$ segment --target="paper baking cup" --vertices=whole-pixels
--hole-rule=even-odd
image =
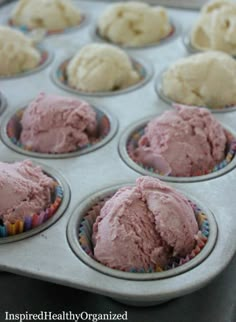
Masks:
[[[44,48],[40,46],[39,45],[36,49],[40,52],[41,58],[40,63],[34,68],[33,69],[22,72],[13,75],[5,76],[1,76],[0,74],[0,80],[9,79],[13,79],[30,75],[38,72],[42,70],[48,66],[51,62],[53,59],[53,53],[47,49]]]
[[[44,165],[40,165],[42,169],[45,174],[54,179],[55,186],[54,190],[51,195],[51,202],[49,206],[38,213],[32,215],[26,216],[24,220],[18,220],[14,223],[3,224],[2,220],[0,220],[0,244],[12,242],[21,240],[39,233],[47,228],[57,221],[62,215],[66,209],[69,203],[70,199],[70,190],[68,185],[64,178],[55,170]]]
[[[45,28],[46,36],[48,36],[62,34],[69,33],[67,32],[72,32],[77,30],[86,24],[87,19],[87,15],[84,14],[84,12],[81,16],[81,20],[80,23],[74,26],[62,29],[50,30],[46,30]],[[15,25],[12,20],[11,17],[9,20],[8,18],[7,24],[11,27],[13,27],[25,33],[29,33],[33,31],[42,28],[31,28],[24,25]],[[44,29],[43,27],[42,29]]]
[[[7,106],[7,101],[3,94],[0,92],[0,116],[2,115],[5,110]]]
[[[217,226],[213,214],[191,198],[189,202],[193,209],[199,226],[199,232],[196,237],[196,244],[194,249],[185,257],[172,257],[164,269],[158,267],[147,270],[131,267],[129,272],[112,269],[100,263],[94,258],[93,251],[92,235],[93,229],[93,225],[103,206],[106,200],[110,198],[121,186],[117,186],[115,187],[109,188],[90,196],[76,207],[70,219],[67,229],[67,234],[70,245],[77,256],[87,264],[97,270],[108,275],[114,276],[119,278],[137,280],[145,280],[160,279],[175,276],[191,269],[195,266],[198,265],[209,255],[213,248],[217,237]]]
[[[132,155],[132,151],[138,146],[138,142],[144,133],[144,130],[148,123],[148,122],[157,117],[157,114],[152,116],[144,119],[135,123],[125,130],[123,134],[120,139],[119,145],[119,149],[120,155],[124,162],[130,167],[141,174],[156,177],[165,181],[180,182],[193,182],[207,180],[220,176],[232,170],[236,165],[236,134],[230,129],[224,127],[227,132],[228,140],[227,148],[226,150],[225,159],[218,164],[212,169],[211,169],[206,173],[202,173],[199,168],[199,175],[190,177],[179,177],[168,175],[160,174],[156,169],[147,167],[134,159],[136,158]]]
[[[67,91],[78,95],[91,96],[95,96],[99,97],[110,96],[127,93],[141,87],[147,83],[151,78],[153,74],[153,69],[148,63],[143,61],[131,58],[132,64],[133,64],[133,68],[137,71],[140,76],[140,80],[139,82],[124,89],[115,90],[111,91],[95,92],[89,92],[77,89],[69,86],[67,79],[66,70],[71,58],[69,58],[61,63],[53,70],[52,75],[52,79],[56,85],[62,89]]]
[[[73,152],[67,153],[43,153],[34,151],[32,147],[23,145],[20,141],[20,136],[22,129],[20,122],[22,118],[25,107],[16,112],[9,114],[4,118],[2,122],[0,131],[2,140],[8,147],[17,152],[26,155],[33,157],[47,158],[49,159],[68,158],[86,154],[95,150],[101,147],[107,143],[113,138],[117,131],[118,127],[118,123],[115,117],[111,116],[110,114],[99,109],[95,107],[92,107],[96,113],[96,117],[98,124],[97,132],[98,132],[97,136],[91,139],[90,143],[80,148]]]
[[[163,81],[163,75],[167,70],[166,68],[164,71],[163,69],[157,77],[154,83],[155,90],[158,95],[162,101],[163,101],[169,105],[171,105],[171,106],[176,103],[179,104],[181,104],[188,105],[183,103],[173,101],[172,99],[166,96],[163,90],[162,79]],[[236,103],[231,102],[233,103],[230,105],[224,106],[220,106],[217,108],[212,108],[209,106],[198,106],[201,107],[207,108],[213,113],[220,113],[231,112],[236,110]]]
[[[99,34],[99,31],[97,25],[94,29],[94,26],[91,33],[93,35],[92,36],[95,41],[100,41],[109,43],[115,45],[119,46],[126,49],[143,49],[156,46],[161,46],[169,42],[174,40],[180,35],[181,31],[181,27],[179,23],[175,20],[172,17],[170,20],[171,24],[171,28],[172,26],[170,33],[165,37],[156,42],[140,46],[125,45],[118,43],[113,42],[108,39],[104,37]],[[152,31],[155,32],[155,31],[156,30]]]

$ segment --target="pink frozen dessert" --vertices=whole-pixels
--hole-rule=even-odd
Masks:
[[[139,139],[137,148],[130,152],[131,157],[137,162],[139,162],[148,167],[154,168],[158,173],[166,175],[189,177],[207,173],[211,170],[224,159],[227,140],[227,136],[226,132],[219,122],[214,117],[209,110],[202,108],[179,105],[174,105],[175,109],[165,112],[148,123],[144,131],[144,135]]]
[[[24,220],[25,216],[30,216],[43,210],[51,203],[51,194],[54,188],[54,180],[43,173],[41,167],[37,166],[33,166],[32,161],[26,160],[22,162],[10,163],[0,162],[0,219],[5,224],[10,223],[14,223],[18,220]]]
[[[96,118],[96,114],[92,107],[87,103],[79,99],[53,95],[48,95],[44,93],[40,93],[36,99],[31,102],[29,106],[25,110],[21,121],[22,129],[20,140],[21,143],[26,146],[37,152],[48,153],[64,153],[74,151],[90,143],[90,139],[96,134],[97,123]]]
[[[191,252],[195,245],[198,226],[193,210],[188,201],[183,195],[159,180],[151,177],[141,177],[136,180],[136,185],[124,187],[118,190],[113,197],[106,202],[97,218],[93,228],[94,256],[101,263],[111,268],[129,272],[132,268],[141,269],[147,271],[151,268],[161,267],[162,268],[166,265],[172,256],[184,256]]]

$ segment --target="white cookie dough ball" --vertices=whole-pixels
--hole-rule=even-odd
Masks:
[[[118,89],[123,89],[138,82],[140,77],[136,70],[134,68],[127,54],[122,50],[114,46],[105,44],[97,44],[95,43],[84,46],[72,59],[68,65],[67,70],[68,83],[71,86],[84,91],[98,92],[105,91],[110,91]]]
[[[165,9],[161,7],[152,7],[147,4],[136,2],[121,2],[108,6],[98,21],[98,30],[101,36],[105,37],[111,42],[123,45],[140,46],[157,42],[168,35],[172,29]]]
[[[205,106],[213,108],[218,108],[236,103],[236,62],[232,57],[225,53],[211,51],[197,54],[181,59],[175,63],[167,70],[163,76],[163,90],[165,95],[176,102],[190,105]]]

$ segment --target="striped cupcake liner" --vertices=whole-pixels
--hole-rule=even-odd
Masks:
[[[51,197],[52,200],[51,204],[40,212],[32,215],[25,216],[24,220],[17,220],[14,222],[3,223],[1,219],[0,226],[0,238],[9,237],[7,236],[12,236],[26,232],[35,228],[39,226],[47,221],[54,216],[60,206],[64,196],[63,189],[56,180],[55,182],[54,180],[55,187]]]
[[[40,155],[44,155],[44,153],[38,152],[34,150],[32,146],[23,145],[20,141],[20,136],[22,129],[21,124],[20,124],[25,108],[22,108],[17,111],[9,120],[6,125],[6,134],[11,143],[24,151],[29,151],[37,153]],[[78,148],[77,151],[73,151],[65,154],[69,155],[75,152],[79,151],[83,151],[93,147],[106,138],[109,134],[111,130],[111,125],[112,127],[111,121],[107,115],[103,112],[95,108],[97,123],[98,121],[97,136],[90,138],[90,142],[87,144]],[[63,153],[59,153],[58,155],[63,155]],[[57,155],[56,153],[53,155]]]
[[[194,212],[198,225],[199,229],[198,233],[195,237],[196,243],[194,249],[190,253],[183,257],[177,256],[170,258],[168,264],[163,268],[156,266],[155,268],[151,267],[148,270],[131,267],[128,272],[135,273],[150,273],[167,271],[181,266],[187,263],[196,257],[203,249],[207,243],[210,232],[210,227],[207,215],[196,204],[189,200],[189,202]],[[99,215],[102,208],[105,203],[111,196],[111,194],[109,197],[102,199],[92,206],[86,213],[79,225],[78,230],[78,240],[82,250],[94,260],[98,262],[94,257],[92,236],[93,230],[93,225]]]
[[[86,20],[86,16],[83,14],[81,17],[81,21],[77,25],[70,27],[62,29],[58,29],[52,30],[54,29],[49,30],[45,30],[46,32],[46,36],[48,36],[60,34],[64,34],[75,30],[79,28],[83,25]],[[29,33],[37,29],[38,28],[31,28],[25,25],[15,25],[12,20],[13,19],[8,19],[8,22],[7,22],[10,27],[12,27],[16,28],[24,33]]]
[[[211,169],[206,170],[208,171],[204,171],[201,169],[197,172],[195,176],[201,176],[209,174],[214,173],[226,167],[232,161],[235,156],[236,152],[236,139],[230,132],[226,131],[228,142],[226,148],[225,158],[218,164]],[[160,175],[166,175],[161,173],[157,169],[150,167],[148,167],[137,160],[134,155],[135,150],[138,148],[138,143],[142,136],[144,135],[146,126],[144,126],[134,131],[130,136],[127,143],[126,147],[128,155],[135,163],[143,169],[150,172],[150,173],[154,173]],[[166,176],[173,176],[171,173]]]

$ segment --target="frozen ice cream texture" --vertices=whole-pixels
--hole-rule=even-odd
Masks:
[[[98,24],[98,31],[101,36],[116,44],[135,46],[140,46],[150,44],[157,42],[168,35],[172,28],[170,24],[166,10],[161,7],[151,7],[150,5],[143,3],[130,1],[129,3],[123,2],[109,5],[99,19]]]
[[[62,153],[71,152],[90,143],[91,137],[96,136],[97,123],[96,114],[92,107],[86,102],[79,99],[41,93],[29,104],[29,106],[24,111],[21,122],[22,130],[20,138],[20,142],[24,145],[33,149],[33,151],[44,153]]]
[[[71,0],[42,0],[38,1],[32,0],[20,0],[14,9],[11,18],[14,25],[22,25],[26,26],[30,28],[44,28],[48,30],[58,30],[77,25],[81,22],[81,15],[79,9],[73,6]]]
[[[141,177],[136,180],[135,186],[127,186],[120,189],[107,201],[101,210],[93,227],[94,255],[95,259],[108,267],[124,271],[128,271],[133,268],[140,269],[147,271],[151,268],[161,267],[162,268],[166,265],[172,256],[184,256],[191,252],[195,245],[195,238],[198,232],[198,225],[193,210],[186,197],[180,193],[159,180],[151,177]]]
[[[235,56],[236,52],[236,3],[232,1],[224,0],[217,0],[208,3],[203,6],[200,16],[193,28],[191,34],[191,41],[192,45],[198,49],[203,50],[210,50],[208,49],[223,51]]]
[[[167,175],[188,177],[206,173],[219,163],[224,159],[227,141],[227,136],[225,130],[221,125],[207,109],[187,106],[175,105],[174,109],[166,112],[150,121],[145,128],[144,133],[138,142],[138,146],[132,153],[134,160],[141,163],[146,166],[154,168],[160,173]]]
[[[32,40],[26,36],[21,32],[5,26],[0,26],[0,76],[12,76],[22,72],[28,71],[38,66],[40,62],[41,58],[40,52],[36,49]]]
[[[129,57],[123,50],[111,45],[94,43],[85,46],[72,58],[67,67],[67,76],[69,85],[82,91],[95,92],[111,91],[126,88],[140,81],[140,76],[136,70],[135,70]]]
[[[21,162],[10,163],[0,162],[0,219],[5,224],[10,223],[14,223],[18,220],[24,220],[25,216],[30,216],[47,208],[51,202],[51,194],[54,188],[54,183],[53,179],[44,174],[41,167],[32,165],[32,161],[26,160]]]
[[[208,107],[214,109],[221,108],[232,105],[236,103],[236,61],[229,55],[225,53],[213,51],[193,55],[179,60],[170,66],[167,71],[163,74],[162,87],[164,94],[173,101],[178,103]]]

